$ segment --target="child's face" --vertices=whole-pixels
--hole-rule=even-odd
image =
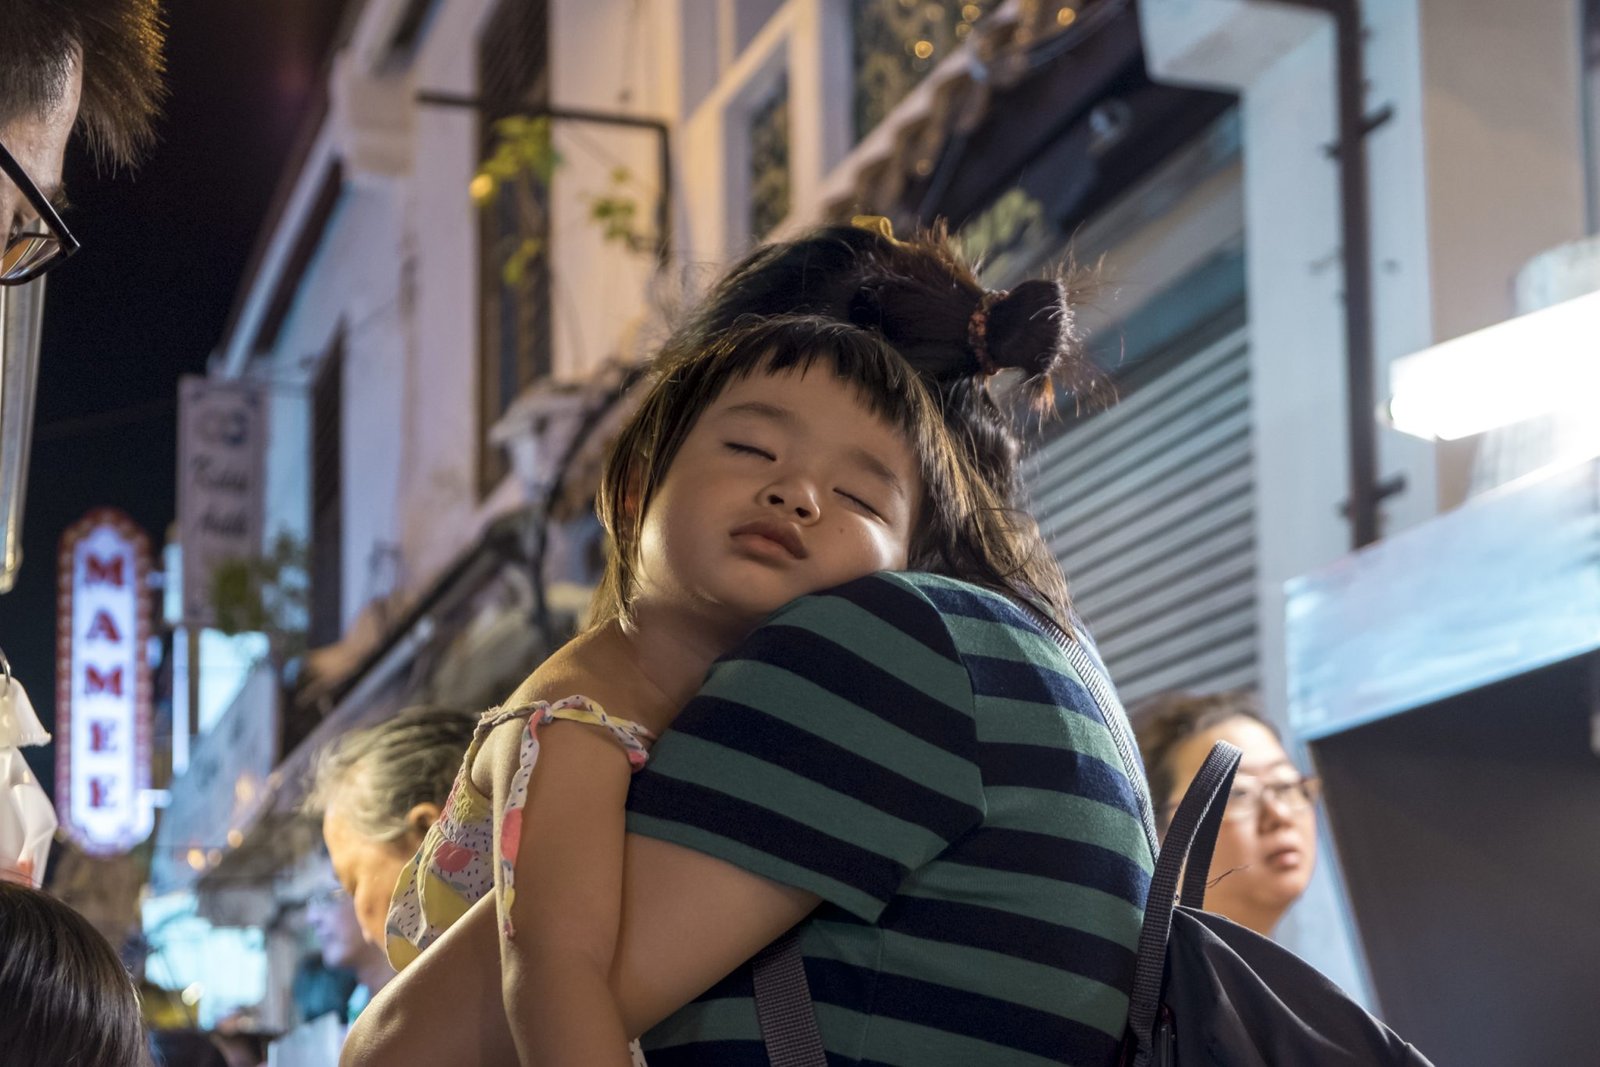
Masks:
[[[759,373],[730,384],[694,424],[648,506],[641,525],[636,608],[652,606],[710,615],[716,623],[748,628],[791,600],[880,570],[904,569],[923,488],[915,455],[901,431],[871,413],[852,387],[818,364],[807,372]]]

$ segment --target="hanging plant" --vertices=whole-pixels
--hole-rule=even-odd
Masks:
[[[217,629],[229,635],[257,632],[267,634],[275,663],[280,667],[305,651],[309,610],[309,554],[306,542],[282,531],[261,557],[229,560],[218,565],[212,574],[211,599]]]
[[[565,162],[553,142],[553,123],[548,116],[513,115],[496,121],[493,126],[495,147],[480,166],[469,187],[473,200],[481,207],[488,207],[505,195],[511,195],[519,220],[519,239],[508,248],[500,270],[506,286],[519,287],[546,251],[543,236],[548,230],[550,189],[555,173]],[[588,196],[589,219],[601,228],[603,239],[637,252],[653,248],[654,238],[638,226],[639,208],[633,175],[625,166],[612,169],[608,188],[600,194]]]

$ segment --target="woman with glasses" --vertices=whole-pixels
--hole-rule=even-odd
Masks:
[[[1244,752],[1223,817],[1208,879],[1206,909],[1269,937],[1289,908],[1307,889],[1316,859],[1315,801],[1319,782],[1302,774],[1290,759],[1275,728],[1261,716],[1255,697],[1240,690],[1216,694],[1165,693],[1129,709],[1157,811],[1158,828],[1163,835],[1178,803],[1216,741],[1228,741]]]

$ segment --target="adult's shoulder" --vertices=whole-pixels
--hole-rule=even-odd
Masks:
[[[766,622],[781,622],[798,615],[810,616],[847,615],[863,612],[889,619],[944,616],[987,617],[1009,619],[1023,615],[1016,605],[1003,595],[972,583],[927,572],[901,571],[881,571],[826,590],[798,598],[771,616]]]

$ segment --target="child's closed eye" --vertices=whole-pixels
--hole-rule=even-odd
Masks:
[[[730,450],[737,453],[758,456],[769,461],[775,461],[776,457],[773,453],[753,445],[739,442],[729,441],[724,444]]]
[[[867,512],[874,517],[881,520],[884,516],[873,505],[866,500],[854,494],[842,489],[835,489],[836,493],[851,503]]]

